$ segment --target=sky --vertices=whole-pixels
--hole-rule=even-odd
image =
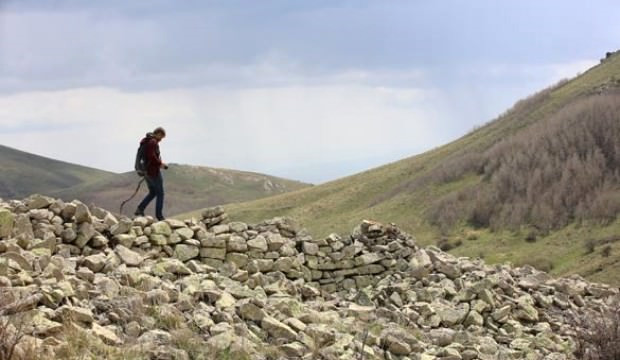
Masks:
[[[163,125],[169,136],[160,144],[164,162],[255,171],[313,183],[324,182],[427,151],[457,138],[498,116],[521,98],[596,65],[606,52],[620,48],[620,4],[616,1],[528,0],[416,1],[315,0],[309,1],[278,0],[172,1],[0,0],[0,144],[66,161],[117,172],[131,171],[138,143],[146,132]]]

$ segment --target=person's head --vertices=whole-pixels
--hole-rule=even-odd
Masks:
[[[153,136],[158,140],[156,141],[161,141],[166,136],[166,132],[163,127],[157,127],[153,132]]]

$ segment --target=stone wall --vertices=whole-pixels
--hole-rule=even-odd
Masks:
[[[280,271],[290,279],[304,279],[308,284],[329,292],[361,288],[376,284],[379,279],[398,271],[404,271],[417,248],[412,237],[401,232],[394,226],[365,221],[355,229],[352,235],[343,237],[333,234],[324,239],[313,239],[288,218],[277,218],[255,225],[228,221],[228,216],[220,206],[203,211],[201,219],[181,221],[172,219],[156,222],[150,217],[118,218],[111,213],[99,208],[90,208],[79,202],[68,203],[41,196],[33,196],[23,203],[13,202],[0,218],[9,219],[0,229],[3,238],[13,240],[0,245],[0,252],[19,254],[21,250],[31,250],[34,255],[49,257],[57,254],[66,257],[82,255],[87,268],[95,272],[106,272],[106,263],[122,263],[128,266],[139,267],[143,261],[165,258],[177,259],[187,266],[205,266],[212,272],[227,266],[252,274]]]
[[[100,341],[107,345],[105,354],[137,352],[151,359],[234,358],[258,360],[285,359],[364,359],[368,360],[495,359],[572,359],[576,330],[571,318],[588,315],[587,319],[600,318],[619,308],[618,288],[586,281],[578,276],[557,279],[530,267],[514,268],[507,265],[488,265],[479,259],[457,258],[434,247],[422,248],[395,226],[364,221],[349,235],[314,239],[290,219],[277,218],[252,225],[230,221],[222,208],[207,209],[198,220],[154,222],[152,218],[118,218],[110,212],[75,201],[69,203],[36,195],[22,201],[0,202],[0,324],[19,314],[28,344],[46,357],[57,358],[65,351],[76,347],[73,337],[92,339],[80,351],[86,353]]]

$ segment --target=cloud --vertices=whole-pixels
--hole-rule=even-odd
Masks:
[[[145,132],[163,124],[170,134],[163,147],[166,161],[258,171],[313,182],[322,182],[415,154],[449,141],[465,133],[475,125],[488,121],[513,104],[517,99],[578,71],[592,62],[583,61],[543,66],[504,66],[477,70],[478,82],[468,85],[461,81],[442,88],[427,86],[434,80],[430,74],[414,69],[405,71],[356,69],[325,75],[309,75],[285,60],[273,56],[257,64],[248,66],[239,76],[253,77],[252,86],[236,86],[216,85],[145,91],[129,91],[106,87],[85,87],[68,90],[25,92],[0,96],[0,143],[64,160],[120,172],[131,169],[136,143]],[[512,82],[501,84],[504,78],[530,77],[526,85],[516,89]],[[419,87],[407,86],[414,82],[420,83]]]
[[[535,1],[507,2],[482,1],[475,4],[453,1],[431,3],[404,1],[379,2],[367,1],[315,1],[311,2],[253,1],[179,1],[131,2],[123,1],[89,2],[71,0],[55,1],[9,1],[0,10],[0,91],[5,93],[103,86],[138,91],[219,85],[226,86],[268,86],[283,81],[277,76],[285,73],[304,74],[304,78],[348,75],[350,80],[361,81],[364,73],[421,71],[439,78],[445,73],[447,79],[463,69],[501,64],[545,65],[600,55],[615,46],[620,26],[615,20],[620,14],[620,8],[613,6],[597,12],[576,3],[552,0],[542,3]],[[398,79],[405,86],[418,86],[418,77]],[[393,86],[391,75],[382,85]]]
[[[170,134],[162,148],[166,161],[270,172],[277,171],[279,175],[316,182],[365,168],[360,162],[369,158],[392,159],[426,149],[434,143],[428,120],[439,117],[431,105],[437,95],[429,90],[329,84],[330,85],[265,87],[245,89],[198,88],[143,92],[125,92],[108,88],[86,88],[61,91],[24,93],[0,97],[0,127],[19,126],[23,131],[0,134],[0,143],[64,160],[117,171],[129,171],[136,145],[145,132],[163,124]],[[341,163],[343,170],[322,174],[320,167],[325,163]],[[347,166],[348,162],[356,163],[355,170]]]
[[[490,120],[522,97],[595,64],[591,59],[617,46],[619,8],[612,2],[602,1],[600,12],[576,2],[559,1],[477,2],[446,1],[442,2],[322,0],[309,2],[269,1],[124,1],[86,2],[78,0],[8,0],[0,8],[0,143],[69,161],[120,171],[129,170],[137,142],[144,132],[162,124],[171,133],[162,149],[169,161],[261,171],[316,182],[348,174],[432,148],[460,136],[476,125]]]

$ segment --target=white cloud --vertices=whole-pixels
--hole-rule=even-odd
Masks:
[[[452,90],[405,86],[406,82],[426,82],[427,74],[415,69],[399,72],[394,70],[376,71],[354,69],[339,73],[309,76],[291,62],[272,59],[272,66],[268,61],[244,68],[242,76],[253,77],[254,87],[227,86],[195,87],[137,92],[129,92],[107,87],[89,87],[58,91],[39,91],[0,96],[0,143],[64,160],[120,172],[130,170],[137,142],[145,132],[163,124],[170,134],[162,146],[165,161],[251,170],[314,182],[321,182],[424,151],[453,139],[504,110],[521,97],[563,78],[588,68],[592,60],[540,66],[494,67],[487,70],[488,76],[475,87],[457,87]],[[504,79],[525,76],[531,79],[526,85],[504,91],[488,77]],[[263,79],[269,86],[258,86]],[[398,79],[409,79],[401,84]]]
[[[323,85],[319,86],[292,86],[239,89],[201,88],[134,93],[105,88],[87,88],[62,91],[24,93],[0,97],[0,127],[20,130],[0,133],[0,143],[60,159],[117,171],[130,170],[137,142],[145,132],[159,125],[165,126],[170,134],[162,145],[163,158],[170,162],[188,163],[268,172],[277,171],[279,175],[315,182],[349,174],[351,170],[361,170],[360,159],[399,157],[426,149],[435,143],[430,120],[440,117],[432,107],[436,93],[416,89],[376,87],[361,85]],[[341,173],[320,174],[321,163],[343,163]],[[347,166],[348,161],[357,163],[356,169]]]

